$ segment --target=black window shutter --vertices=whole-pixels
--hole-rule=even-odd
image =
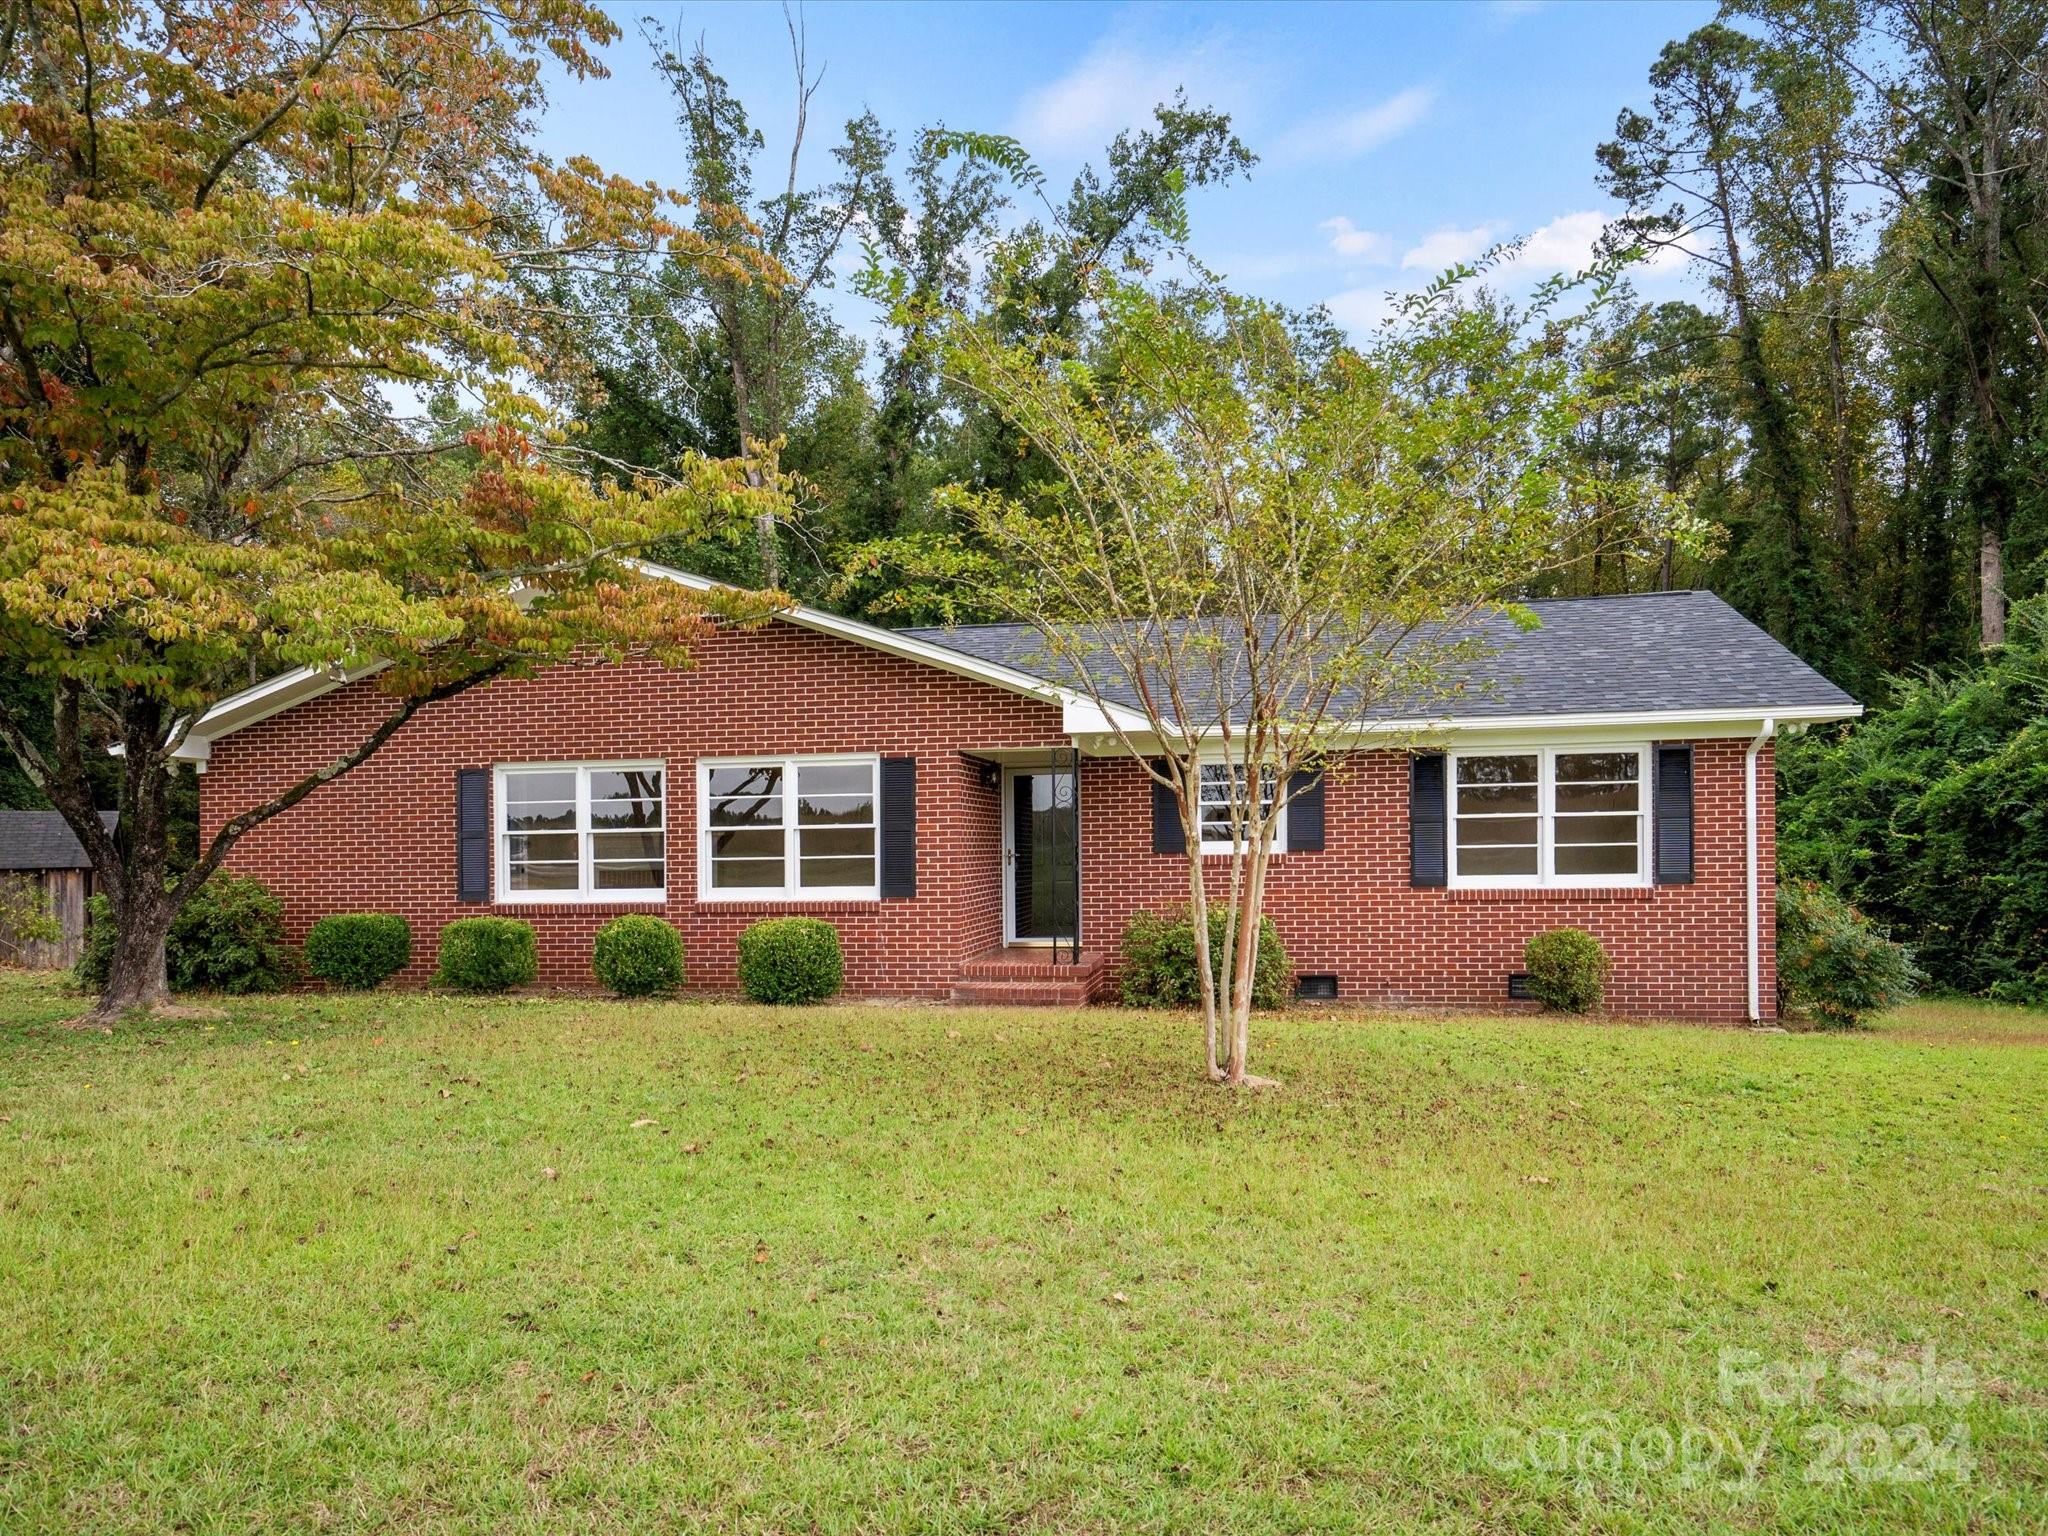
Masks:
[[[1185,837],[1177,798],[1171,787],[1155,778],[1152,782],[1152,846],[1154,854],[1184,854],[1186,850]],[[1160,771],[1167,771],[1165,760],[1160,760],[1153,765]]]
[[[1302,770],[1291,775],[1287,811],[1287,850],[1291,852],[1321,852],[1324,847],[1325,828],[1323,775],[1310,770]]]
[[[1447,885],[1446,802],[1446,756],[1442,753],[1424,753],[1411,756],[1410,824],[1411,887],[1443,887]]]
[[[917,893],[916,848],[917,793],[915,757],[884,757],[880,763],[879,806],[880,863],[879,874],[880,895],[885,898],[914,897]]]
[[[1691,884],[1695,877],[1693,751],[1691,744],[1658,744],[1653,750],[1655,770],[1652,810],[1653,875],[1657,884]]]
[[[490,860],[490,773],[484,769],[457,770],[458,900],[477,904],[489,900],[491,885]]]

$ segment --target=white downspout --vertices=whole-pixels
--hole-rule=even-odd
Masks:
[[[1748,1019],[1752,1024],[1761,1022],[1760,994],[1759,843],[1758,825],[1757,764],[1761,748],[1775,736],[1776,718],[1766,716],[1758,733],[1748,746],[1745,757],[1746,850],[1747,988]]]

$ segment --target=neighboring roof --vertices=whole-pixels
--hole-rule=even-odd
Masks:
[[[1415,709],[1449,723],[1617,715],[1837,718],[1861,713],[1856,701],[1711,592],[1677,591],[1621,596],[1530,601],[1541,626],[1524,632],[1504,614],[1489,611],[1454,633],[1478,643],[1454,697],[1439,696]],[[1043,639],[1029,625],[995,624],[911,630],[907,633],[988,661],[1053,679],[1062,669],[1046,657]],[[1352,718],[1381,718],[1402,713],[1400,701],[1381,701]],[[1136,692],[1126,683],[1104,691],[1125,705],[1136,705]]]
[[[91,862],[72,830],[56,811],[0,811],[0,871],[34,871],[91,868]],[[109,833],[115,831],[119,813],[110,810],[98,813]]]

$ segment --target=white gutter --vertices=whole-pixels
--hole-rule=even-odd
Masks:
[[[1777,727],[1776,718],[1767,717],[1745,752],[1747,973],[1747,1012],[1750,1023],[1761,1023],[1760,973],[1759,858],[1757,768],[1761,748],[1774,737]]]

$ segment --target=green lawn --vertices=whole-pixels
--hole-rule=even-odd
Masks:
[[[738,1007],[298,997],[231,1004],[232,1022],[85,1035],[55,1027],[79,1005],[50,985],[0,979],[0,1530],[944,1530],[2041,1530],[2048,1512],[2048,1014],[1928,1004],[1855,1035],[1304,1013],[1265,1021],[1257,1063],[1284,1086],[1236,1098],[1195,1081],[1196,1026],[1166,1015],[855,1006],[788,1013]],[[1808,1398],[1769,1402],[1740,1367],[1825,1365]],[[1860,1402],[1845,1369],[1895,1377],[1897,1402]]]

